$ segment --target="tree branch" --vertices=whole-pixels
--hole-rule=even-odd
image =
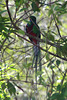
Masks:
[[[66,76],[67,70],[66,68],[62,81],[61,79],[61,85],[62,85]]]
[[[20,28],[15,25],[17,24],[13,23],[12,17],[11,19],[11,14],[9,10],[8,4],[8,0],[6,0],[6,5],[9,17],[11,21],[11,22],[15,29],[20,30]],[[39,39],[41,38],[31,36],[30,34],[26,33],[27,36],[34,38],[41,42],[46,42],[45,40]],[[67,59],[59,56],[48,51],[49,55],[50,54],[54,56],[64,60],[67,61]],[[20,37],[29,42],[32,43],[32,44],[37,46],[37,45],[28,40],[22,36],[18,35],[20,34],[14,33],[15,34],[19,37]],[[57,44],[54,44],[50,42],[47,40],[47,45],[48,44],[55,47],[59,47],[58,46]],[[46,52],[47,52],[47,50],[43,49],[43,48],[38,46],[40,49]]]
[[[42,50],[46,52],[47,52],[47,50],[46,50],[39,46],[30,41],[24,37],[19,35],[20,34],[14,33],[15,34],[19,37],[20,37],[29,42],[33,44],[34,45],[35,45],[41,49]],[[48,51],[48,53],[51,55],[52,55],[61,59],[67,61],[67,59],[59,56],[60,55],[54,54]]]
[[[19,29],[13,21],[11,15],[8,5],[8,0],[6,0],[6,5],[8,14],[11,22],[15,29]]]

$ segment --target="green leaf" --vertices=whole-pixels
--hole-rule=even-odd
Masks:
[[[8,39],[8,34],[5,32],[3,32],[4,37],[7,39]]]
[[[3,100],[11,100],[10,97],[5,97],[5,99]]]
[[[44,73],[42,71],[38,71],[37,73],[37,77],[39,75],[41,75]]]
[[[67,43],[65,43],[64,46],[61,47],[61,51],[63,55],[67,57]]]
[[[46,83],[42,81],[41,84],[45,87],[46,87]]]
[[[67,85],[65,86],[64,84],[65,88],[64,86],[61,91],[63,95],[67,97]]]
[[[67,97],[67,89],[64,93],[64,96]]]
[[[6,88],[5,82],[4,84],[3,82],[1,86],[3,90]]]
[[[0,65],[2,65],[2,62],[0,62]]]
[[[52,62],[51,60],[47,66],[48,67],[53,64],[55,60],[52,60]]]
[[[62,5],[63,8],[65,8],[67,4],[67,1],[65,1]]]
[[[55,66],[50,66],[51,69],[55,68]]]
[[[18,30],[18,33],[25,35],[25,32],[22,30]]]
[[[35,2],[32,2],[32,8],[34,12],[37,11],[39,12],[40,11]]]
[[[52,34],[48,34],[48,39],[54,42],[54,36]]]
[[[17,73],[17,74],[17,78],[19,81],[20,77],[19,73]]]
[[[24,20],[25,22],[29,24],[30,24],[30,21],[29,21],[25,19]]]
[[[59,6],[57,5],[54,9],[55,11],[59,10]]]
[[[46,86],[46,85],[45,81],[43,77],[39,77],[39,80],[44,87]]]
[[[14,94],[15,96],[16,90],[14,86],[11,82],[8,81],[7,84],[8,92],[9,90],[10,95]]]
[[[61,52],[60,48],[57,47],[56,50],[57,56],[58,54],[61,58]],[[60,46],[60,45],[59,44],[59,46]]]
[[[32,100],[36,100],[35,97],[32,97]]]
[[[23,64],[24,68],[28,68],[33,64],[31,63],[26,63],[28,64],[25,63]]]
[[[48,61],[50,59],[49,55],[50,57],[49,53],[46,53],[46,60]]]
[[[8,69],[13,69],[11,70],[19,71],[17,69],[13,67],[9,67]]]
[[[2,10],[4,11],[0,11],[0,15],[1,14],[7,11],[8,10]]]
[[[0,95],[0,100],[2,100],[1,97]]]
[[[59,66],[61,62],[59,61],[61,60],[57,60],[56,62],[57,66]]]
[[[59,93],[55,93],[51,96],[51,100],[55,100],[56,99],[57,100],[58,96],[59,97]],[[59,100],[60,100],[61,99],[59,99]]]
[[[0,87],[0,89],[0,95],[2,92]]]
[[[56,19],[58,24],[62,26],[62,25],[61,21],[57,18]]]
[[[50,11],[49,9],[48,16],[49,16],[53,14],[53,10],[54,6],[51,6]]]
[[[19,12],[21,12],[27,9],[28,8],[22,8],[22,10],[21,8]]]
[[[64,86],[67,87],[67,82],[66,83],[65,81]]]
[[[57,87],[57,91],[60,91],[61,89],[61,85],[58,85]]]

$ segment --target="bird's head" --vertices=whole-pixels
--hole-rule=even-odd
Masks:
[[[34,16],[30,16],[30,19],[31,23],[36,23],[36,17]]]

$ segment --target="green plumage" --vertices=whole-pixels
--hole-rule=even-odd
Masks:
[[[34,56],[33,56],[32,69],[34,65],[35,70],[36,74],[35,72],[36,83],[37,85],[37,73],[38,67],[37,69],[38,63],[36,62],[39,62],[39,69],[41,72],[41,59],[40,58],[41,54],[39,46],[39,41],[37,39],[33,38],[29,38],[31,37],[28,38],[36,45],[33,45]],[[36,22],[36,17],[34,16],[30,16],[30,21],[27,25],[26,28],[26,32],[34,37],[40,38],[40,29]],[[40,74],[40,78],[41,80],[41,76]],[[35,62],[35,66],[34,64]],[[41,82],[41,81],[40,80],[40,82]]]
[[[36,23],[33,27],[33,33],[35,33],[38,37],[40,34],[40,30],[38,25]]]

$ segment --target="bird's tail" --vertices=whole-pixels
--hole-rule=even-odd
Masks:
[[[34,52],[34,56],[38,56],[39,52],[39,47],[38,47],[34,45],[33,48]]]
[[[33,64],[35,60],[35,72],[36,84],[37,82],[37,67],[38,57],[39,59],[39,69],[41,72],[41,57],[40,59],[41,55],[40,48],[39,47],[34,45],[33,48],[34,53]],[[40,78],[41,80],[41,76],[40,74]],[[40,80],[40,82],[41,82],[41,81]]]

